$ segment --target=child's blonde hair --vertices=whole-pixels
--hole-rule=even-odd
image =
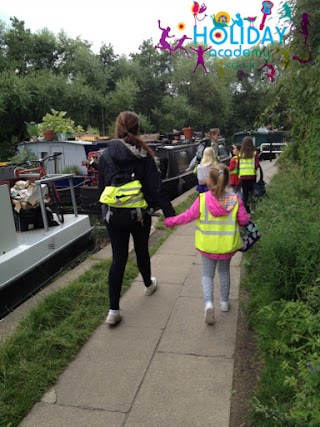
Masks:
[[[210,168],[210,172],[209,177],[207,183],[209,189],[213,195],[217,198],[218,198],[222,197],[225,192],[225,188],[227,187],[229,180],[229,172],[228,167],[223,164],[218,164]]]
[[[202,165],[207,165],[211,164],[213,165],[216,163],[216,159],[215,154],[212,148],[210,147],[206,147],[203,152],[203,156],[200,163]]]

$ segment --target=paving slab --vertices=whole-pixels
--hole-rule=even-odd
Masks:
[[[160,279],[161,277],[161,281],[167,283],[183,283],[192,268],[192,264],[195,258],[196,254],[192,255],[179,255],[178,253],[174,256],[171,254],[161,254],[158,252],[154,255],[153,255],[151,263],[152,275]],[[139,273],[138,280],[141,280],[141,276]]]
[[[55,388],[58,404],[66,406],[79,406],[94,409],[125,412],[129,410],[133,399],[140,385],[158,343],[161,334],[161,330],[149,328],[137,328],[127,327],[123,324],[111,329],[106,325],[101,325],[94,333],[75,359],[61,375]]]
[[[125,427],[139,427],[143,426],[154,427],[201,427],[205,426],[222,427],[229,427],[230,401],[230,390],[232,386],[233,364],[232,360],[213,357],[201,357],[188,355],[166,354],[157,353],[152,363],[128,417],[125,423]]]
[[[174,257],[177,255],[188,255],[195,256],[197,251],[194,246],[194,231],[192,237],[188,234],[181,234],[174,239],[167,239],[161,246],[158,250],[156,254],[163,254],[170,255]]]
[[[202,297],[198,298],[180,297],[175,306],[167,326],[162,336],[158,349],[158,351],[207,356],[215,356],[232,358],[235,350],[235,345],[238,310],[238,301],[232,301],[230,304],[230,312],[221,312],[218,301],[215,301],[215,325],[207,325],[204,321],[204,314]]]
[[[151,328],[164,329],[168,321],[181,289],[182,284],[170,284],[162,282],[162,281],[158,283],[158,288],[152,296],[144,296],[144,285],[140,282],[135,281],[130,288],[121,299],[120,305],[124,315],[122,323],[126,326],[142,328]]]
[[[18,427],[55,427],[59,426],[64,427],[99,427],[106,426],[121,427],[126,416],[122,413],[93,410],[68,406],[52,405],[43,403],[39,403],[34,406],[32,411],[22,422]]]

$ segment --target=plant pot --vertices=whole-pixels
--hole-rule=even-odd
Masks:
[[[45,130],[43,131],[43,135],[46,141],[50,141],[55,139],[55,134],[54,130],[50,129],[51,130]]]
[[[182,131],[186,139],[191,139],[193,135],[194,130],[195,129],[190,127],[188,128],[183,128]]]
[[[57,136],[57,140],[60,141],[65,141],[66,139],[66,134],[64,133],[57,133],[56,136]]]

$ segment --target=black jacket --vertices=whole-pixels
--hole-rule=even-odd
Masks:
[[[99,160],[99,165],[98,174],[100,195],[102,193],[106,185],[110,185],[113,178],[119,169],[133,171],[135,172],[135,178],[141,182],[143,194],[149,208],[156,210],[160,207],[163,211],[165,217],[174,216],[175,212],[168,198],[161,193],[161,184],[160,173],[157,168],[154,158],[143,150],[140,151],[121,140],[113,139],[109,143],[103,154]],[[110,155],[111,161],[106,160]]]

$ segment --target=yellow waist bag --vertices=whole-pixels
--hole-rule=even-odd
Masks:
[[[112,207],[125,208],[147,208],[148,205],[144,198],[142,190],[142,186],[139,180],[135,180],[127,183],[123,185],[118,187],[112,186],[106,186],[100,197],[100,202],[108,205]]]

